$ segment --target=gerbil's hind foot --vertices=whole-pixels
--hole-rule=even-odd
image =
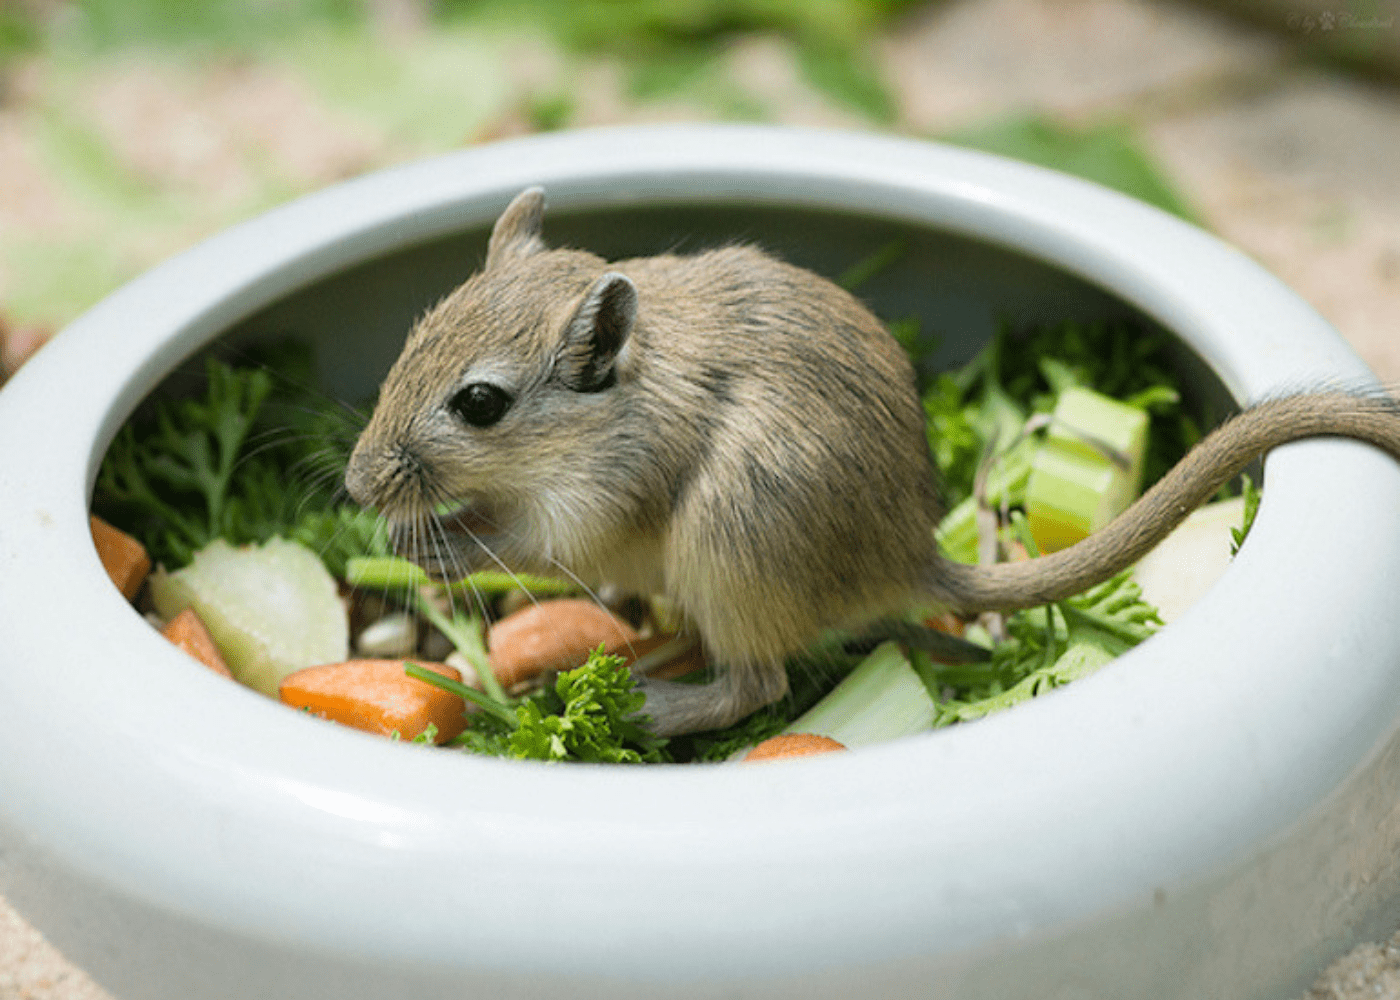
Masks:
[[[779,665],[768,670],[728,671],[707,684],[691,684],[643,678],[637,688],[647,695],[642,714],[651,718],[649,729],[658,736],[672,736],[721,728],[731,725],[751,713],[781,698],[787,691],[786,674]]]

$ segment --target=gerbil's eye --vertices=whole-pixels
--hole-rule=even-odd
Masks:
[[[449,408],[461,419],[474,427],[487,427],[496,423],[505,414],[512,402],[511,396],[500,388],[489,383],[479,382],[469,384],[454,395],[449,402]]]

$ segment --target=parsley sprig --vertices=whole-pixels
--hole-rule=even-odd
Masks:
[[[599,763],[655,763],[670,760],[664,749],[667,741],[645,729],[645,694],[637,689],[623,658],[605,653],[600,646],[581,667],[559,673],[554,685],[511,706],[434,672],[409,664],[406,669],[409,675],[460,695],[479,707],[468,728],[452,742],[474,752],[523,760]]]

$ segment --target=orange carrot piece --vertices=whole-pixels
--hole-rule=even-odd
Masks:
[[[745,755],[744,762],[758,762],[788,757],[799,757],[846,750],[845,746],[832,738],[815,734],[804,733],[800,734],[780,734],[760,743]]]
[[[923,623],[925,627],[933,629],[955,637],[960,637],[964,634],[965,624],[961,619],[949,612],[943,612],[938,614],[928,616]]]
[[[185,608],[160,631],[171,642],[218,674],[232,679],[231,673],[206,627],[193,608]]]
[[[404,659],[358,659],[340,663],[309,667],[289,674],[279,685],[280,700],[288,705],[366,732],[388,736],[397,731],[405,741],[424,733],[430,723],[436,727],[435,742],[442,743],[459,735],[466,726],[464,701],[459,697],[406,674]],[[460,682],[460,672],[441,663],[427,663],[410,661]]]
[[[142,544],[133,537],[111,525],[95,515],[90,516],[90,528],[96,550],[105,569],[113,582],[128,600],[134,599],[151,568],[151,561]]]
[[[488,645],[492,670],[502,685],[507,688],[549,670],[566,670],[582,665],[593,650],[602,644],[609,653],[625,653],[629,644],[639,641],[639,634],[625,622],[589,601],[582,599],[557,599],[526,607],[496,622],[489,630]]]

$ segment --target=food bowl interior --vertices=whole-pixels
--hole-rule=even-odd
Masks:
[[[923,336],[937,344],[927,363],[935,371],[965,363],[984,345],[1001,322],[1020,328],[1034,324],[1133,318],[1149,330],[1158,324],[1120,299],[1067,272],[1014,251],[929,227],[807,206],[790,208],[734,204],[662,204],[644,207],[607,206],[585,210],[546,210],[545,237],[550,245],[586,249],[610,260],[664,253],[689,253],[734,243],[751,243],[835,280],[856,265],[893,248],[886,264],[856,291],[885,322],[918,316]],[[240,322],[210,349],[236,356],[239,345],[288,334],[314,343],[320,388],[345,402],[368,402],[403,345],[404,336],[417,317],[482,265],[489,229],[482,228],[400,249],[307,285]],[[1173,336],[1171,354],[1194,411],[1216,420],[1237,407],[1222,383],[1199,357]]]

